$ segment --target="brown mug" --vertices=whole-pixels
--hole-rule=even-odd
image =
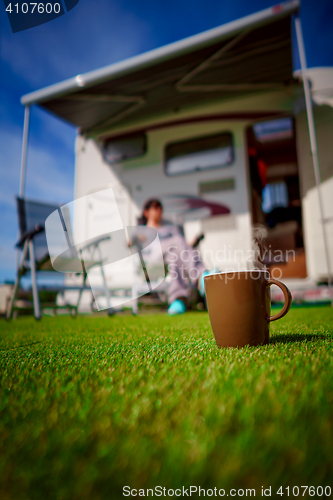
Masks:
[[[204,278],[208,311],[212,328],[216,342],[219,347],[235,347],[254,346],[269,343],[269,323],[283,317],[289,311],[292,301],[291,294],[288,288],[281,282],[271,278],[267,270],[253,270],[251,271],[240,271],[211,274]],[[278,314],[271,316],[270,285],[276,284],[282,291],[285,299],[284,306]]]

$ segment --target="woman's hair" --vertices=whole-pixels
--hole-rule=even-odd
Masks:
[[[146,200],[143,206],[142,213],[142,214],[138,219],[138,225],[146,225],[147,223],[147,219],[144,213],[145,211],[150,209],[152,206],[159,207],[163,208],[162,204],[160,200],[155,198],[151,198],[147,200]]]

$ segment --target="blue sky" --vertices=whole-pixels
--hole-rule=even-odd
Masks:
[[[148,0],[80,0],[79,4],[65,15],[41,26],[12,34],[2,1],[0,7],[0,201],[0,282],[13,279],[15,274],[15,257],[14,246],[17,236],[17,219],[14,198],[19,188],[20,160],[24,109],[19,102],[21,96],[32,91],[71,77],[118,61],[217,26],[274,5],[274,0],[235,0],[231,2],[212,0],[170,0],[163,2]],[[37,199],[59,202],[71,201],[73,197],[75,128],[36,107],[32,107],[27,172],[26,195]],[[333,2],[326,0],[302,0],[301,15],[308,66],[333,66]],[[295,57],[295,70],[299,67],[298,61]]]

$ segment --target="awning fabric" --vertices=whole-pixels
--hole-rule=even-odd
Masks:
[[[220,27],[107,67],[91,72],[27,95],[22,98],[22,103],[28,105],[36,103],[70,123],[80,128],[82,132],[95,132],[112,129],[117,126],[135,122],[160,115],[165,112],[190,106],[194,103],[212,102],[263,90],[289,85],[295,82],[293,76],[291,30],[291,15],[299,9],[299,0],[292,0]]]

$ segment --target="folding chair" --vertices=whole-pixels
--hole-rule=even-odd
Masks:
[[[31,276],[34,315],[36,319],[41,319],[41,310],[39,294],[39,287],[37,281],[37,272],[42,271],[54,271],[52,266],[48,249],[45,231],[45,221],[49,215],[55,211],[61,213],[59,205],[49,204],[21,198],[17,198],[17,203],[20,238],[15,247],[22,249],[22,253],[12,294],[8,307],[6,318],[8,319],[12,318],[13,310],[19,308],[15,306],[16,298],[22,276],[30,272]],[[71,254],[69,257],[78,261],[82,262],[82,252],[86,250],[91,251],[90,261],[84,259],[83,274],[83,282],[82,286],[58,286],[47,287],[43,286],[43,290],[61,291],[68,290],[79,290],[79,297],[76,305],[68,305],[62,307],[69,307],[76,315],[81,299],[83,290],[90,290],[86,285],[87,271],[90,267],[100,265],[104,288],[103,289],[107,299],[108,311],[110,315],[114,313],[110,305],[110,295],[106,283],[102,265],[100,260],[93,260],[95,251],[99,252],[99,243],[109,238],[106,236],[95,239],[80,249],[80,253],[76,250],[74,246],[70,245]],[[66,217],[66,237],[73,241],[71,237],[71,229],[69,225],[69,217]]]

